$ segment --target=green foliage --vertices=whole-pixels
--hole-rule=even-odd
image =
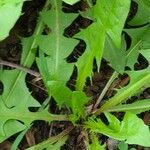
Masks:
[[[73,48],[77,45],[78,41],[78,40],[68,38],[63,35],[64,31],[64,30],[68,25],[72,23],[72,21],[78,16],[75,14],[67,14],[62,11],[62,1],[60,0],[57,1],[53,0],[51,2],[52,7],[51,10],[42,12],[41,15],[43,21],[45,25],[46,25],[51,29],[51,33],[47,35],[42,35],[38,36],[37,41],[38,44],[41,50],[47,54],[48,56],[44,58],[43,62],[41,62],[41,58],[37,60],[38,65],[43,78],[46,78],[45,83],[48,89],[50,95],[52,95],[55,99],[58,105],[60,106],[64,103],[70,101],[71,95],[72,93],[70,89],[66,87],[66,83],[69,79],[72,73],[73,69],[73,64],[68,64],[66,61],[67,56],[72,52]],[[45,65],[44,69],[48,71],[45,73],[43,69],[43,65]],[[43,53],[39,56],[42,57]]]
[[[127,112],[124,117],[122,121],[120,122],[115,116],[110,114],[111,113],[105,113],[106,116],[108,120],[109,124],[108,126],[105,124],[99,119],[90,118],[85,124],[87,125],[84,125],[88,128],[90,128],[91,132],[104,134],[105,135],[118,140],[122,141],[126,140],[126,143],[131,144],[137,144],[149,147],[150,145],[149,140],[150,142],[150,134],[149,127],[145,125],[141,119],[140,119],[134,114]]]
[[[104,51],[105,49],[103,57],[110,63],[112,68],[114,68],[117,72],[122,73],[124,72],[124,70],[126,63],[126,54],[124,49],[118,48],[117,47],[109,36],[109,34],[106,38],[105,46]],[[123,48],[123,44],[124,44],[123,42],[121,47]]]
[[[88,145],[88,149],[91,150],[105,150],[105,145],[100,145],[100,144],[97,137],[94,135],[92,137],[92,143]]]
[[[118,145],[118,149],[121,150],[128,150],[128,144],[123,141],[121,141]]]
[[[134,18],[129,22],[129,24],[134,25],[138,25],[145,24],[150,22],[150,0],[134,0],[138,5],[138,9],[136,14]]]
[[[66,3],[72,5],[80,1],[81,0],[62,0]]]
[[[147,49],[148,49],[150,45],[149,44],[150,40],[149,37],[150,29],[150,25],[146,25],[146,26],[138,28],[130,29],[125,29],[124,31],[130,36],[131,40],[132,40],[131,45],[127,52],[127,63],[126,65],[132,69],[133,70],[134,70],[134,66],[136,62],[139,55],[139,52],[140,54],[142,50]]]
[[[26,149],[27,150],[42,150],[43,149],[48,150],[52,149],[53,150],[60,150],[61,148],[65,143],[68,138],[68,136],[63,136],[65,137],[61,137],[57,138],[59,137],[55,138],[57,137],[52,137],[45,141],[43,141],[43,142],[31,147]]]
[[[103,0],[101,1],[97,1],[97,4],[93,7],[91,11],[94,22],[94,23],[85,30],[83,30],[78,34],[75,37],[82,39],[86,42],[87,46],[85,53],[80,57],[77,63],[78,72],[77,83],[77,90],[82,90],[84,86],[87,77],[92,75],[92,73],[93,61],[95,57],[98,66],[100,67],[100,63],[103,55],[104,46],[106,37],[106,33],[107,33],[118,48],[120,48],[121,44],[121,35],[124,24],[129,10],[130,4],[130,0],[113,0],[111,1],[107,0]],[[118,8],[122,7],[121,8],[121,9]]]
[[[123,141],[121,141],[118,145],[118,149],[121,150],[128,150],[128,145],[128,144]],[[131,148],[129,150],[137,150],[135,148]]]
[[[21,14],[22,6],[25,0],[3,0],[1,1],[0,2],[0,25],[1,23],[0,30],[0,41],[6,38],[9,34],[9,32],[11,29],[13,27],[20,16]]]
[[[119,104],[126,101],[128,98],[142,91],[148,87],[149,87],[150,76],[149,69],[148,67],[148,69],[137,71],[129,71],[125,72],[129,75],[130,79],[130,81],[128,85],[122,88],[117,90],[117,94],[111,98],[101,107],[99,111],[101,111],[102,112],[107,110],[107,109],[111,107]]]
[[[39,112],[30,112],[28,109],[29,106],[40,106],[35,104],[37,103],[31,101],[31,103],[29,100],[27,96],[26,95],[26,100],[22,101],[21,100],[19,104],[18,102],[18,105],[12,108],[8,108],[5,104],[3,100],[0,101],[0,107],[1,105],[0,114],[0,142],[4,141],[6,139],[10,136],[16,133],[25,129],[30,126],[31,123],[36,120],[42,120],[50,122],[51,121],[55,120],[59,120],[61,116],[53,115],[49,113],[47,109],[44,110]],[[67,119],[65,118],[64,118],[65,120]]]
[[[6,102],[5,103],[8,107],[12,107],[18,105],[18,104],[23,102],[24,104],[25,102],[27,103],[27,107],[34,107],[32,106],[38,107],[41,105],[32,97],[30,91],[29,93],[27,86],[26,88],[25,77],[26,73],[25,72],[21,72],[17,70],[3,70],[1,71],[0,72],[0,80],[3,81],[4,87],[2,95],[0,95],[0,101]],[[21,91],[22,92],[17,92],[17,91]]]
[[[49,95],[49,97],[53,97],[60,109],[65,106],[69,111],[70,115],[52,114],[48,112],[48,107],[42,107],[36,99],[32,97],[26,85],[25,80],[27,73],[16,69],[12,70],[0,69],[0,81],[4,84],[3,92],[0,96],[0,142],[21,131],[22,131],[13,146],[16,147],[27,130],[35,120],[43,120],[48,122],[55,121],[69,121],[79,128],[79,121],[84,130],[92,132],[91,143],[85,142],[90,150],[96,150],[104,149],[104,145],[100,145],[100,142],[95,134],[99,133],[121,141],[125,141],[129,144],[134,144],[141,145],[146,147],[150,146],[150,132],[148,127],[144,123],[136,114],[150,110],[150,104],[149,99],[139,100],[131,104],[124,104],[130,97],[141,92],[149,86],[150,82],[150,66],[142,70],[133,70],[140,53],[150,64],[150,25],[141,26],[143,27],[123,29],[128,15],[131,1],[129,0],[97,0],[93,7],[90,0],[90,7],[88,11],[83,13],[89,19],[89,14],[93,22],[85,29],[80,29],[80,32],[70,38],[64,35],[65,29],[72,24],[79,14],[77,13],[66,13],[62,10],[63,6],[63,2],[72,5],[80,0],[74,0],[70,1],[66,0],[47,0],[43,9],[41,12],[33,35],[27,38],[22,38],[22,53],[20,65],[30,68],[35,60]],[[101,62],[102,58],[106,59],[111,67],[116,71],[113,75],[119,73],[125,73],[129,75],[130,80],[127,86],[119,88],[114,96],[109,99],[98,108],[92,108],[93,110],[89,111],[88,103],[91,98],[86,96],[85,92],[83,91],[87,77],[92,78],[93,71],[93,63],[95,59],[99,70],[100,70]],[[23,1],[17,0],[6,0],[0,2],[0,20],[2,17],[2,25],[0,28],[0,40],[4,39],[7,35],[20,15]],[[143,24],[149,22],[149,1],[143,0],[134,0],[138,5],[138,10],[134,18],[128,23],[134,26]],[[28,149],[29,150],[54,149],[59,150],[65,143],[68,138],[68,134],[52,137]],[[68,63],[66,60],[79,42],[79,40],[83,40],[86,44],[86,48],[84,53],[78,59],[76,63]],[[67,85],[75,67],[77,68],[77,77],[74,91],[73,91]],[[121,122],[116,116],[108,112],[126,112]],[[104,113],[107,119],[109,124],[107,125],[95,115],[99,115],[100,113]],[[29,111],[29,107],[40,107],[39,111],[33,112]],[[125,38],[126,33],[131,39],[131,43],[129,46]],[[6,20],[2,15],[10,13],[12,14]],[[49,28],[49,32],[43,33],[45,27]],[[125,71],[127,65],[131,70]],[[144,17],[140,14],[144,14],[148,17]],[[36,53],[40,54],[36,59]],[[110,88],[106,86],[105,90]],[[114,80],[114,76],[110,79]],[[121,34],[123,30],[125,33]],[[10,12],[14,10],[14,13]],[[3,29],[5,27],[6,31]]]
[[[150,110],[150,99],[147,99],[143,100],[139,100],[131,104],[128,104],[118,105],[110,108],[106,111],[113,112],[124,112],[129,111],[137,114],[143,112]]]

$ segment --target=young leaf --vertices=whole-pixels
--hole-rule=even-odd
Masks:
[[[136,14],[134,18],[129,22],[129,24],[135,26],[136,25],[140,25],[145,24],[150,22],[150,0],[134,0],[138,5],[138,9]]]
[[[105,0],[101,0],[103,1],[98,1],[91,11],[92,11],[94,23],[91,25],[85,30],[83,30],[78,34],[75,37],[82,39],[86,42],[87,46],[85,53],[78,59],[77,65],[78,71],[77,84],[76,88],[79,90],[82,90],[84,86],[86,78],[92,74],[92,70],[93,62],[94,58],[96,58],[97,64],[100,68],[99,64],[102,58],[105,41],[106,34],[107,32],[112,39],[112,40],[119,49],[121,45],[121,35],[124,24],[125,21],[129,10],[130,4],[130,0],[111,0],[113,1]]]
[[[19,17],[20,17],[23,4],[25,0],[4,0],[0,1],[0,25],[1,23],[0,30],[0,41],[6,38],[9,34],[10,29],[14,26]]]
[[[122,121],[120,122],[120,126],[117,125],[119,125],[118,122],[116,127],[114,123],[114,121],[115,123],[117,118],[116,118],[110,114],[108,112],[106,116],[107,118],[109,117],[110,124],[108,126],[103,123],[100,119],[95,119],[95,120],[91,118],[86,122],[85,127],[90,128],[91,131],[96,133],[100,133],[112,138],[122,141],[126,140],[126,143],[131,144],[136,144],[141,145],[147,147],[149,147],[150,145],[149,140],[150,142],[150,132],[149,127],[145,125],[143,121],[136,116],[136,115],[129,112],[127,112],[124,117]]]
[[[77,120],[81,117],[85,117],[86,114],[84,113],[86,112],[85,105],[88,101],[89,99],[85,94],[84,92],[80,91],[74,91],[73,93],[72,91],[72,96],[70,104],[72,106],[70,106],[72,110],[73,113],[70,118],[71,120],[71,121],[75,122]]]
[[[64,83],[59,81],[55,81],[51,80],[53,81],[49,81],[48,80],[47,85],[49,89],[48,90],[50,94],[51,92],[51,94],[54,98],[56,101],[59,107],[60,106],[61,108],[62,104],[64,104],[69,107],[71,103],[71,98],[72,92],[68,87],[67,88],[65,84],[64,86]]]
[[[92,138],[92,143],[88,145],[88,150],[105,150],[105,145],[100,145],[100,143],[95,135],[93,135]]]
[[[119,105],[112,107],[106,111],[110,112],[124,112],[128,111],[138,114],[142,112],[144,112],[150,110],[150,99],[147,99],[143,100],[139,100],[131,104],[127,104]]]

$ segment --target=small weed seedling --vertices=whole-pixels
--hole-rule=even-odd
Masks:
[[[46,150],[60,149],[69,138],[69,134],[74,127],[82,129],[86,136],[84,140],[86,149],[93,150],[102,150],[106,148],[106,143],[99,140],[102,135],[122,142],[117,147],[121,149],[122,145],[133,144],[140,145],[146,147],[150,147],[150,132],[149,128],[137,114],[150,110],[150,99],[138,99],[132,103],[127,102],[131,97],[140,93],[150,86],[150,66],[141,70],[135,70],[134,67],[137,62],[138,56],[142,55],[150,65],[150,0],[133,0],[139,6],[134,17],[128,21],[128,16],[131,4],[131,0],[97,0],[95,5],[90,0],[84,2],[90,5],[86,11],[77,13],[66,13],[62,10],[64,2],[73,5],[80,0],[63,0],[46,0],[45,5],[40,13],[36,27],[32,36],[26,38],[22,38],[22,54],[20,64],[21,65],[12,70],[0,69],[0,80],[3,85],[3,91],[0,97],[0,142],[2,142],[18,132],[20,132],[13,145],[11,150],[15,150],[27,131],[37,119],[49,122],[58,121],[70,122],[70,126],[59,134],[51,137],[43,142],[26,149],[29,150],[39,150],[48,149]],[[93,62],[95,61],[97,65],[97,69],[100,70],[102,58],[107,61],[114,72],[105,86],[96,102],[92,102],[92,98],[86,95],[84,89],[87,78],[91,78],[93,74]],[[21,14],[22,5],[24,1],[18,0],[6,0],[0,3],[0,20],[1,24],[0,31],[0,41],[7,37],[9,32]],[[49,96],[42,105],[34,98],[31,95],[26,85],[25,80],[27,73],[35,74],[27,69],[31,67],[35,60],[41,74],[36,76],[41,77],[48,92]],[[79,15],[85,18],[90,19],[92,23],[86,28],[82,29],[72,37],[67,37],[64,35],[65,31]],[[103,98],[110,87],[119,76],[124,74],[128,75],[127,80],[128,84],[123,87],[119,87],[115,89],[116,93],[104,102]],[[78,58],[76,62],[69,63],[67,59],[81,40],[85,42],[86,48],[83,54]],[[66,107],[69,113],[52,114],[48,111],[49,103],[52,97],[55,101],[59,109]],[[70,89],[67,84],[75,68],[77,73],[75,86],[74,90]],[[34,112],[30,112],[29,107],[35,107],[39,109]],[[130,45],[127,44],[126,36],[130,37],[131,41]],[[49,33],[43,34],[45,27],[49,28]],[[123,119],[119,119],[118,112],[122,112]],[[4,65],[4,61],[0,60],[0,64]],[[128,28],[123,28],[126,22]],[[102,115],[105,119],[101,119]]]

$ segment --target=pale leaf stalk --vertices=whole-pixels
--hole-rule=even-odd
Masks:
[[[118,76],[118,74],[115,70],[107,83],[101,93],[94,106],[94,109],[96,109],[105,95],[111,85],[116,77]]]
[[[40,74],[37,72],[28,68],[21,65],[16,64],[11,62],[5,61],[1,59],[0,60],[0,65],[11,67],[17,69],[21,71],[23,71],[32,75],[38,78],[40,77]]]
[[[105,103],[101,106],[101,108],[97,110],[97,111],[93,114],[98,115],[102,112],[106,111],[110,108],[114,106],[119,104],[130,97],[131,96],[137,93],[138,89],[139,90],[144,86],[145,86],[150,79],[150,74],[147,75],[143,78],[140,80],[135,84],[124,91],[118,95],[115,96],[111,98]]]

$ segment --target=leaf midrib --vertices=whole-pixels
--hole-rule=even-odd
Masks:
[[[11,89],[4,101],[5,101],[8,106],[8,101],[13,93],[14,90],[19,80],[24,73],[23,71],[20,71],[15,81],[14,80],[14,84],[13,84]],[[34,38],[32,44],[30,48],[29,53],[28,53],[24,63],[23,62],[23,66],[27,66],[25,65],[29,62],[27,61],[30,61],[30,55],[32,55],[32,49],[35,47],[36,43],[36,38]],[[38,27],[36,31],[35,32],[34,36],[36,37],[40,32],[43,24],[44,23],[40,22]]]
[[[56,39],[56,43],[55,48],[56,46],[55,60],[55,73],[57,74],[58,67],[59,63],[59,56],[60,42],[60,35],[59,37],[60,33],[60,29],[59,14],[59,9],[57,3],[57,2],[58,1],[54,0],[55,14],[55,19],[56,17],[55,21],[55,25],[56,29],[55,27]]]

